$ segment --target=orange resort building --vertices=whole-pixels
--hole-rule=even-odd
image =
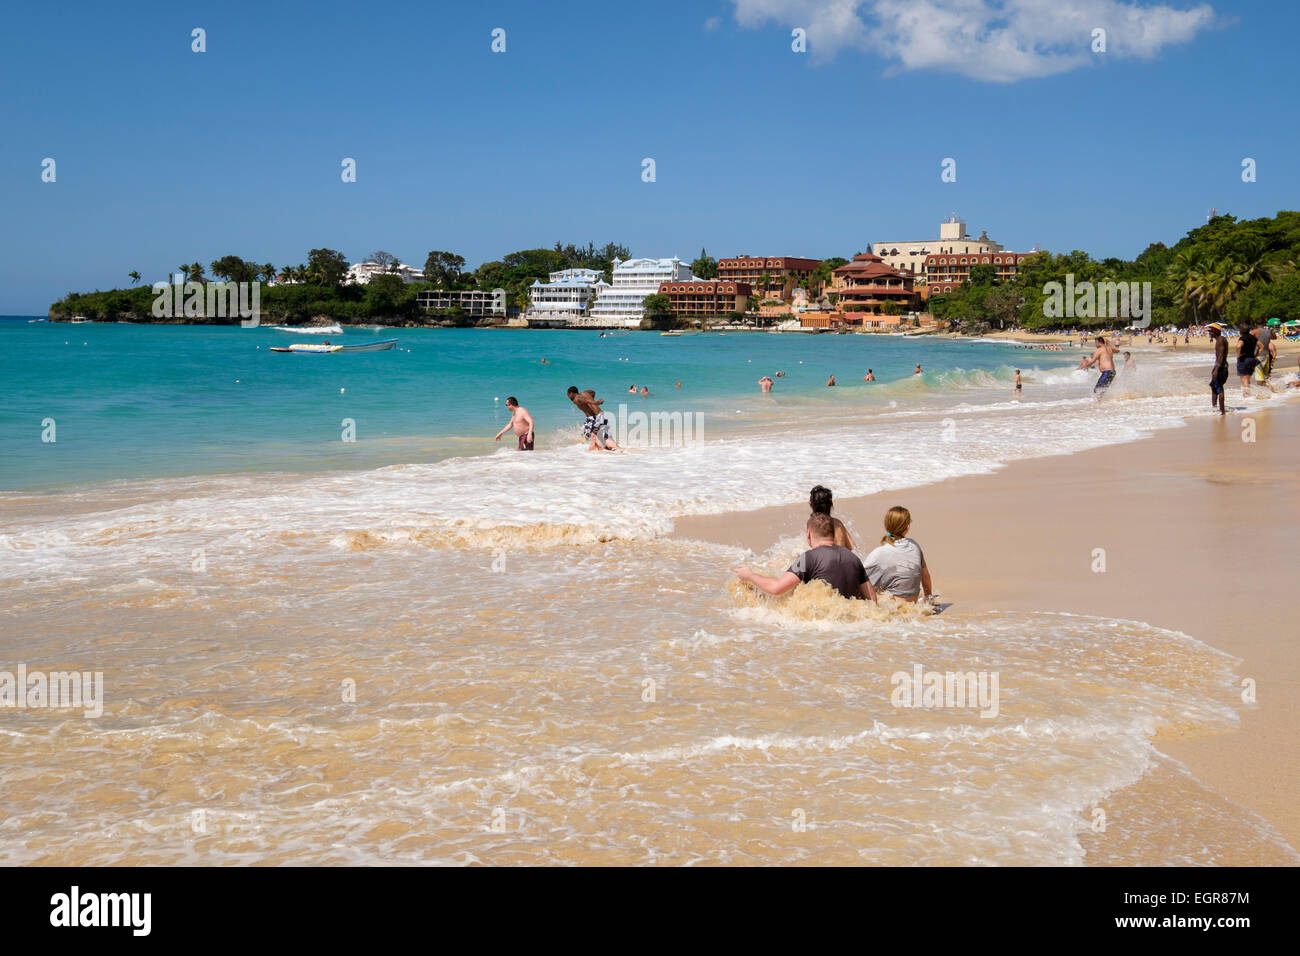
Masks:
[[[808,279],[821,264],[821,260],[791,257],[761,257],[740,256],[717,260],[717,279],[746,283],[761,297],[767,299],[778,298],[787,303],[792,301],[794,290],[803,280]],[[765,283],[760,281],[765,274],[768,278]]]
[[[1015,277],[1023,261],[1037,254],[1033,252],[1019,253],[1003,251],[995,251],[969,255],[951,253],[926,256],[925,273],[928,285],[928,295],[933,296],[953,291],[970,279],[970,271],[973,266],[986,265],[994,268],[998,282]]]
[[[837,308],[846,313],[868,313],[879,316],[887,304],[897,305],[899,312],[915,311],[919,303],[919,297],[914,288],[914,279],[910,272],[900,271],[890,267],[881,257],[870,253],[855,255],[852,261],[833,271],[831,287],[826,292],[838,295]]]
[[[658,291],[670,299],[672,312],[680,316],[690,316],[723,315],[735,312],[742,313],[746,311],[748,298],[751,293],[751,287],[748,283],[722,280],[694,280],[686,281],[663,282]]]

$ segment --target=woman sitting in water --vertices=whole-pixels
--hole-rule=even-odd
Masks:
[[[878,592],[886,592],[901,600],[917,602],[922,590],[927,599],[932,596],[932,581],[922,550],[914,540],[906,536],[911,524],[911,514],[905,507],[895,506],[886,513],[884,523],[886,534],[881,540],[881,545],[872,551],[863,562],[869,579]]]
[[[843,547],[854,551],[854,544],[842,521],[831,516],[831,512],[833,505],[833,497],[830,489],[819,485],[811,489],[809,502],[811,510],[814,514],[824,514],[831,518],[834,534],[834,544],[839,547]]]

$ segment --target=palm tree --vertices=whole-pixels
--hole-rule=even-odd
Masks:
[[[203,280],[204,268],[201,263],[196,261],[189,266],[190,272],[193,281],[199,282]]]
[[[128,273],[128,277],[132,280],[132,285],[133,285],[139,282],[141,277],[140,272],[133,270]]]
[[[270,263],[266,263],[261,268],[261,276],[266,282],[274,281],[276,277],[276,268]]]

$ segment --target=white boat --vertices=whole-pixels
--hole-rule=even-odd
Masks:
[[[285,347],[272,347],[269,351],[281,353],[330,354],[344,352],[367,352],[392,350],[398,339],[391,339],[350,346],[336,345],[328,342],[322,343],[295,343]]]
[[[298,334],[319,335],[339,335],[344,334],[343,330],[338,324],[320,327],[297,327],[277,326],[272,328],[279,331]]]
[[[84,324],[91,323],[91,320],[84,316],[74,316],[71,320],[71,324]]]

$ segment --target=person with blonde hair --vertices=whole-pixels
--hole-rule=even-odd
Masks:
[[[895,505],[886,514],[884,520],[885,533],[880,545],[869,554],[864,562],[868,578],[877,591],[888,593],[899,599],[911,602],[917,601],[923,590],[926,600],[933,596],[931,576],[922,550],[917,542],[907,536],[912,521],[909,509]]]

